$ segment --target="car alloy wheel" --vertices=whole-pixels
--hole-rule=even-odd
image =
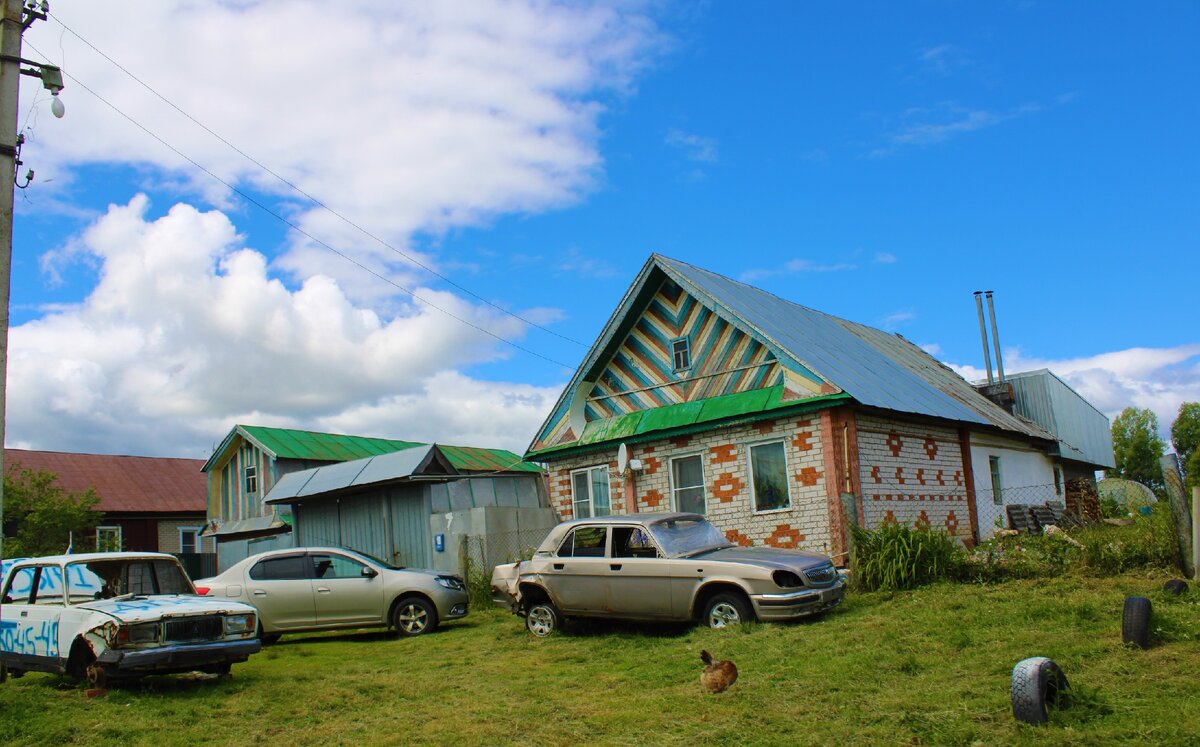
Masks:
[[[711,608],[709,619],[709,625],[713,628],[723,628],[729,626],[736,625],[741,622],[739,611],[731,604],[726,602],[721,602]]]
[[[554,633],[558,625],[558,616],[555,607],[548,603],[539,603],[532,606],[527,612],[526,621],[527,629],[534,635],[538,637],[546,637]]]
[[[404,636],[414,636],[423,634],[434,628],[438,622],[436,612],[430,603],[421,598],[410,597],[400,601],[394,615],[394,625],[398,633]]]

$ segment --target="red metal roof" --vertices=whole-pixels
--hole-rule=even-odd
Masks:
[[[68,492],[77,493],[93,487],[101,498],[99,509],[104,512],[205,513],[207,508],[207,479],[201,471],[204,461],[195,459],[86,454],[22,450],[5,448],[4,467],[6,472],[18,465],[23,468],[48,471],[57,474],[56,484]]]

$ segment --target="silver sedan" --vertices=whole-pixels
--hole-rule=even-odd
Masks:
[[[468,595],[461,577],[430,570],[400,568],[346,548],[312,547],[267,552],[247,558],[215,577],[196,581],[197,592],[206,596],[229,598],[255,606],[259,612],[259,635],[268,643],[285,633],[390,625],[401,636],[416,636],[433,630],[442,621],[461,618],[468,614]]]

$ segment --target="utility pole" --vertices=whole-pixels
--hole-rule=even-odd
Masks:
[[[61,70],[54,66],[41,64],[22,59],[22,33],[36,20],[46,20],[49,3],[29,0],[3,0],[3,17],[0,21],[0,179],[7,179],[9,184],[0,184],[0,478],[4,475],[4,451],[6,420],[8,344],[10,287],[14,193],[18,164],[18,104],[20,75],[38,76],[55,97],[62,86]],[[3,483],[0,479],[0,558],[3,558]],[[61,102],[54,109],[55,116],[62,116]],[[22,69],[22,63],[31,67]]]

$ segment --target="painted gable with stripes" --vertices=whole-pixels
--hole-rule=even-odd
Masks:
[[[695,299],[671,280],[666,279],[634,327],[598,378],[586,401],[584,413],[587,421],[616,417],[633,412],[774,386],[782,383],[782,372],[777,360],[768,348]],[[690,359],[688,366],[676,370],[671,344],[677,341],[685,341]]]

